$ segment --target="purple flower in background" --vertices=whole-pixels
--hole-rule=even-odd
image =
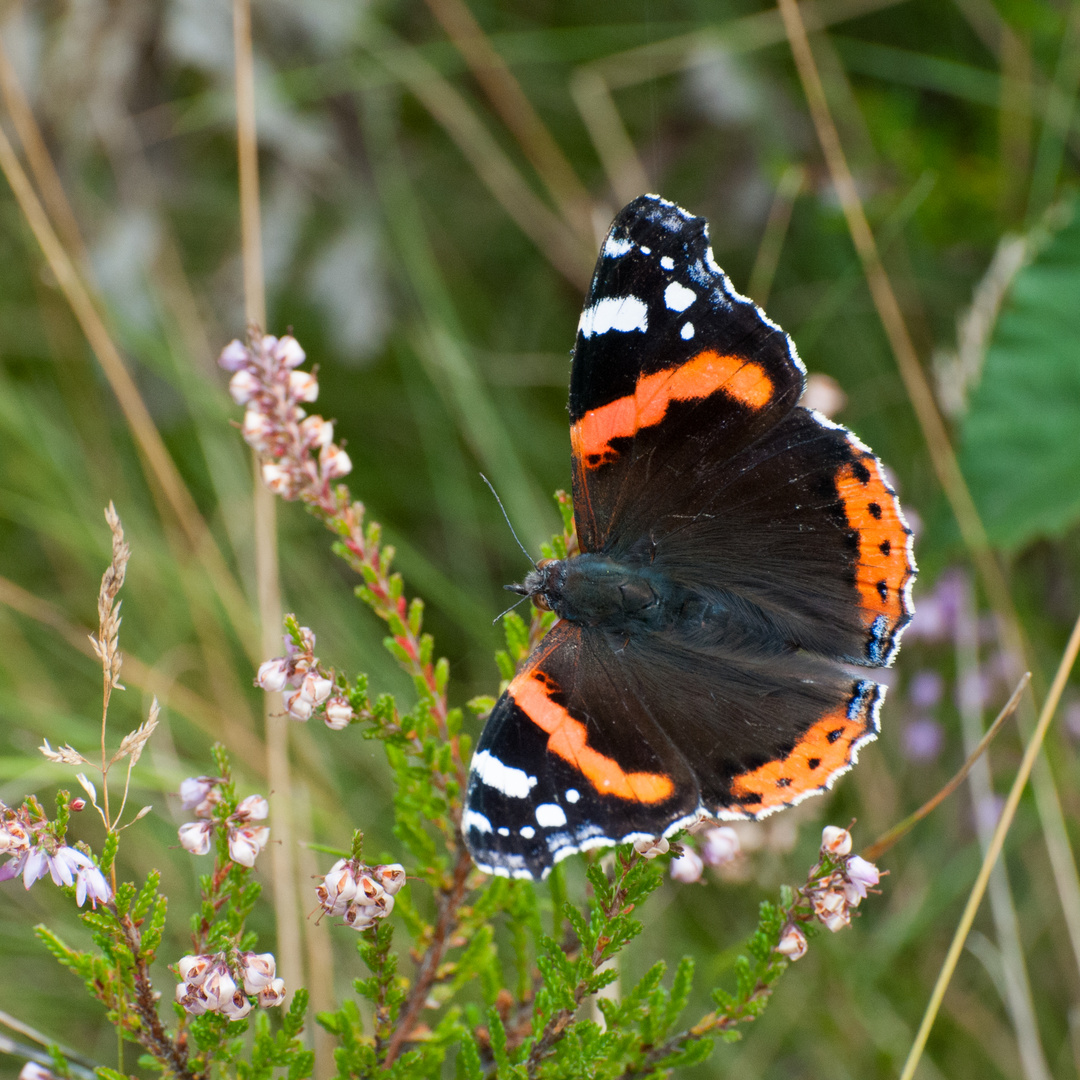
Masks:
[[[908,760],[915,762],[927,762],[935,760],[941,752],[944,745],[944,734],[941,725],[931,718],[923,717],[909,721],[902,730],[903,751]]]
[[[908,689],[908,698],[912,706],[920,711],[933,709],[942,699],[944,687],[944,679],[936,671],[925,669],[915,673],[910,682]]]

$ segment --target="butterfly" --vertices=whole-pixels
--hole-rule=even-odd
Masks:
[[[806,374],[792,340],[751,301],[737,293],[713,257],[706,221],[655,195],[642,195],[618,213],[602,246],[577,332],[569,388],[573,505],[580,555],[540,562],[515,589],[559,616],[494,706],[472,757],[461,827],[466,845],[480,869],[497,875],[539,879],[573,852],[673,834],[700,819],[757,819],[829,788],[877,734],[884,686],[862,674],[891,664],[913,610],[910,593],[916,571],[910,531],[878,458],[849,430],[799,405]]]

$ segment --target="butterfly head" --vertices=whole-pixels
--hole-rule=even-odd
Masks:
[[[552,610],[551,597],[559,591],[559,586],[564,573],[565,561],[551,558],[545,558],[538,561],[534,569],[527,574],[523,583],[506,585],[506,590],[531,599],[534,605],[541,610]]]

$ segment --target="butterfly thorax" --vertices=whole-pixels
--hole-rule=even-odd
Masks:
[[[620,632],[631,633],[653,631],[669,626],[683,617],[688,593],[650,566],[637,565],[597,553],[585,553],[563,560],[546,560],[526,576],[522,589],[539,607],[552,610],[568,622]]]

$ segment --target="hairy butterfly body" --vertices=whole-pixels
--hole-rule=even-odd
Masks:
[[[705,221],[656,196],[640,196],[617,216],[602,248],[578,330],[569,382],[574,512],[581,555],[540,564],[518,589],[560,616],[498,701],[473,755],[461,830],[479,868],[503,876],[539,878],[570,853],[674,832],[701,817],[758,818],[828,788],[876,735],[883,686],[850,671],[890,665],[912,611],[910,592],[915,573],[909,530],[877,458],[851,432],[798,405],[806,373],[788,336],[734,288],[714,261]]]

